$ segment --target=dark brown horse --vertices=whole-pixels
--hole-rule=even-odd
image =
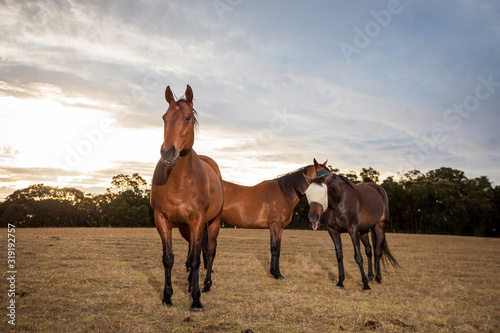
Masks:
[[[156,166],[153,177],[151,195],[151,205],[154,211],[155,224],[162,240],[163,250],[163,262],[165,273],[165,283],[162,303],[167,306],[172,306],[171,298],[173,291],[171,281],[171,272],[174,261],[174,255],[172,249],[172,227],[177,226],[181,234],[189,243],[188,263],[190,271],[188,279],[192,298],[191,311],[200,311],[203,307],[200,301],[199,272],[202,237],[205,228],[208,234],[208,268],[203,291],[209,291],[212,282],[211,278],[212,266],[215,255],[223,204],[223,191],[221,175],[218,166],[211,158],[197,154],[192,148],[194,141],[194,129],[197,124],[196,113],[193,108],[193,93],[191,88],[188,84],[185,94],[185,99],[175,100],[170,87],[166,87],[165,98],[169,105],[167,111],[163,116],[164,128],[164,140],[160,151],[161,157]]]
[[[294,208],[303,196],[308,186],[305,175],[311,178],[315,178],[317,173],[314,165],[310,165],[290,173],[272,180],[265,181],[253,186],[245,186],[223,181],[225,198],[222,218],[229,223],[237,227],[253,229],[269,229],[271,242],[271,259],[270,272],[273,277],[277,279],[284,278],[280,272],[279,262],[281,243],[283,228],[289,224],[292,218]],[[326,166],[319,164],[314,160],[317,165],[318,170],[327,170]]]
[[[355,260],[360,270],[364,289],[369,290],[368,280],[363,270],[363,261],[360,250],[360,237],[363,241],[369,260],[369,277],[373,277],[371,270],[371,248],[368,237],[368,233],[371,229],[375,252],[376,281],[381,283],[380,260],[384,253],[394,267],[400,267],[390,251],[385,238],[385,234],[389,219],[388,197],[384,189],[379,185],[372,183],[365,183],[355,184],[346,178],[332,173],[326,176],[319,177],[313,180],[308,179],[311,183],[306,193],[310,206],[308,218],[313,225],[313,229],[316,230],[322,213],[325,219],[328,231],[335,245],[339,271],[338,287],[343,287],[344,275],[342,246],[340,234],[345,232],[349,233],[354,246]]]

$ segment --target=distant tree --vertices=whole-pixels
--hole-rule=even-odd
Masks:
[[[135,173],[132,176],[121,174],[114,176],[111,182],[113,188],[107,190],[107,198],[99,198],[103,201],[101,204],[102,220],[101,222],[103,226],[138,227],[154,226],[153,212],[149,203],[149,194],[145,187],[147,183],[139,174]]]
[[[2,223],[15,223],[19,226],[23,227],[66,226],[79,226],[84,222],[79,214],[82,209],[82,204],[85,200],[85,196],[83,192],[74,188],[62,188],[47,186],[43,184],[35,184],[23,189],[17,190],[7,197],[3,205]]]
[[[330,165],[327,165],[327,169],[328,168],[330,172],[337,174],[338,174],[340,170],[338,168],[334,168]]]
[[[367,168],[369,169],[363,168],[360,174],[361,180],[361,182],[367,182],[378,183],[380,174],[379,172],[375,170],[371,167]]]
[[[111,184],[121,192],[128,190],[131,190],[135,192],[140,192],[142,187],[146,186],[147,182],[137,173],[135,173],[131,176],[122,174],[117,175],[112,178]]]
[[[358,178],[357,172],[353,170],[349,170],[344,176],[349,179],[354,183],[360,183],[360,180]]]
[[[408,201],[407,194],[404,189],[402,184],[399,183],[394,180],[394,177],[389,177],[382,182],[381,186],[385,189],[388,196],[389,204],[389,231],[394,231],[409,230],[403,225],[404,217],[404,213],[407,208]]]
[[[149,192],[145,187],[148,183],[138,174],[130,175],[118,175],[112,178],[112,187],[105,194],[93,195],[86,195],[78,189],[67,187],[62,188],[47,186],[43,184],[37,184],[12,192],[0,206],[0,220],[2,224],[13,223],[20,227],[89,227],[94,226],[137,227],[154,226],[153,214],[149,202]]]
[[[464,193],[461,202],[466,212],[466,218],[462,219],[461,223],[458,223],[456,233],[468,235],[474,235],[495,236],[499,225],[498,216],[498,210],[495,204],[495,190],[487,177],[483,176],[464,181]]]

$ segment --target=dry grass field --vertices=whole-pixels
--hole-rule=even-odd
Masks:
[[[239,332],[250,330],[254,332],[458,332],[500,332],[500,239],[419,235],[388,234],[389,247],[404,269],[397,272],[390,266],[382,272],[383,284],[371,283],[372,291],[363,291],[358,269],[353,258],[353,249],[347,234],[343,236],[346,277],[344,290],[334,288],[338,273],[333,244],[325,231],[284,230],[280,270],[287,279],[276,281],[268,273],[270,258],[268,230],[221,229],[211,292],[201,295],[204,311],[191,314],[186,272],[184,266],[188,246],[175,229],[174,240],[175,265],[172,274],[174,291],[172,308],[164,308],[161,304],[163,281],[160,238],[155,229],[18,229],[17,234],[17,266],[16,330],[24,332]],[[0,332],[11,330],[6,317],[7,309],[6,255],[4,250],[0,298],[3,310]],[[1,241],[7,245],[6,229],[1,229]]]

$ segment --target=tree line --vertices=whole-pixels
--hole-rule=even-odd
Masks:
[[[401,175],[397,181],[393,176],[379,182],[380,173],[372,168],[363,168],[360,173],[350,170],[343,174],[355,183],[364,182],[378,183],[384,187],[389,197],[390,219],[388,232],[397,232],[489,236],[500,236],[500,186],[494,186],[486,176],[469,179],[459,170],[443,167],[424,174],[417,170],[413,170]],[[132,176],[120,174],[112,177],[111,186],[104,194],[87,194],[78,189],[70,187],[59,188],[37,184],[15,191],[0,204],[0,220],[5,227],[9,223],[14,223],[19,227],[154,227],[153,211],[150,206],[150,193],[148,183],[136,172]],[[303,198],[296,207],[289,228],[298,229],[308,229],[309,225],[307,217],[308,209],[307,199]],[[329,166],[330,170],[336,173],[340,171]]]

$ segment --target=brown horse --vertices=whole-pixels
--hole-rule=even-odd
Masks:
[[[203,307],[200,301],[199,272],[202,237],[205,228],[208,234],[208,268],[203,291],[209,291],[212,282],[211,278],[212,266],[217,244],[216,239],[219,232],[223,203],[223,191],[221,175],[218,166],[211,158],[197,154],[192,148],[194,141],[194,129],[197,125],[196,113],[193,107],[193,93],[191,88],[188,84],[185,94],[185,99],[175,100],[170,87],[166,87],[165,98],[169,105],[166,112],[163,116],[164,128],[164,140],[160,151],[161,157],[156,166],[152,182],[151,199],[151,205],[154,211],[155,224],[162,240],[163,250],[163,262],[165,274],[165,283],[162,303],[167,306],[172,306],[171,298],[173,291],[171,281],[171,272],[174,261],[174,255],[172,249],[172,227],[177,226],[181,234],[189,243],[188,261],[190,272],[188,279],[192,298],[191,311],[200,311]]]
[[[316,169],[314,165],[310,165],[290,173],[272,180],[265,181],[253,186],[245,186],[223,181],[224,189],[224,206],[222,216],[224,220],[236,227],[254,229],[269,229],[271,242],[271,259],[270,272],[274,278],[279,279],[284,278],[280,272],[279,263],[280,251],[283,228],[289,224],[292,218],[294,208],[303,196],[308,186],[304,174],[311,178],[315,178],[317,173]],[[327,170],[325,163],[323,165],[319,164],[314,160],[319,170]]]
[[[385,238],[385,234],[389,219],[388,197],[384,189],[379,185],[372,183],[365,183],[355,184],[346,178],[332,173],[332,174],[314,179],[308,179],[310,186],[306,193],[310,206],[308,217],[315,231],[323,213],[328,231],[334,243],[337,257],[339,272],[339,280],[336,286],[343,288],[344,274],[342,246],[340,234],[345,232],[349,233],[354,246],[355,260],[360,269],[364,290],[369,290],[368,280],[364,272],[359,242],[361,238],[365,246],[369,261],[369,277],[373,277],[371,270],[371,248],[368,237],[368,233],[371,229],[375,252],[376,281],[381,283],[380,260],[384,253],[394,267],[400,267],[390,251]]]

